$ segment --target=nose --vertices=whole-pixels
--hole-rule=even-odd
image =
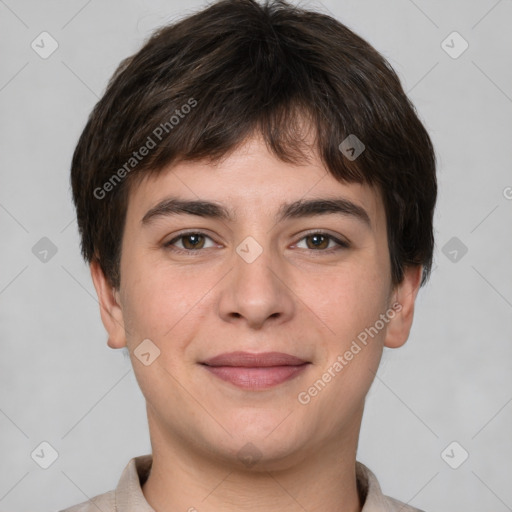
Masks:
[[[227,322],[246,323],[251,329],[260,329],[269,323],[276,325],[287,321],[292,318],[296,308],[296,303],[289,278],[283,261],[279,259],[278,255],[271,253],[270,249],[264,249],[260,255],[253,261],[244,258],[237,253],[234,256],[232,269],[223,281],[223,287],[221,291],[218,305],[221,318]]]

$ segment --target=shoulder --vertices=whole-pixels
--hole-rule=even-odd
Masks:
[[[147,503],[142,492],[141,486],[148,477],[152,463],[152,454],[148,454],[132,458],[125,467],[115,489],[100,495],[98,495],[88,500],[59,511],[60,512],[116,512],[133,510],[132,504],[139,504],[139,510],[154,512]]]
[[[361,512],[425,512],[391,497],[387,496],[383,494],[376,476],[370,469],[360,462],[356,462],[356,474],[358,487],[362,501],[364,504]]]
[[[98,512],[99,509],[102,512],[115,512],[115,491],[113,490],[106,493],[99,495],[88,500],[84,502],[77,504],[65,509],[58,511],[59,512]]]
[[[416,508],[415,508],[400,501],[390,497],[386,496],[384,497],[387,502],[388,507],[387,511],[392,512],[425,512],[421,510]]]

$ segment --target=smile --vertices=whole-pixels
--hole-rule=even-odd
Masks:
[[[300,374],[308,367],[310,363],[297,357],[287,354],[276,352],[272,352],[256,354],[245,352],[233,352],[219,355],[201,363],[205,369],[215,376],[236,386],[248,390],[260,390],[273,387],[292,379]]]

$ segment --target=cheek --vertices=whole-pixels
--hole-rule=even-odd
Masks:
[[[184,268],[172,268],[163,261],[151,261],[149,257],[141,258],[139,262],[135,261],[126,263],[125,297],[123,310],[128,321],[132,328],[131,336],[133,345],[146,338],[153,339],[158,345],[167,352],[175,352],[180,350],[194,334],[190,331],[200,325],[207,299],[206,294],[211,287],[210,280],[206,274]]]
[[[350,340],[367,327],[373,324],[386,309],[388,288],[386,284],[387,276],[373,265],[366,263],[361,263],[339,268],[315,277],[302,277],[302,295],[305,299],[304,301],[329,328],[333,337],[339,340]]]
[[[330,292],[324,296],[317,294],[311,302],[317,305],[317,311],[332,332],[323,338],[323,349],[317,373],[304,391],[310,399],[316,414],[327,430],[338,431],[340,427],[340,418],[352,417],[360,406],[373,381],[379,365],[382,354],[385,329],[375,329],[376,324],[387,309],[387,289],[385,280],[380,272],[370,271],[368,265],[361,269],[355,265],[351,272],[333,274],[327,284]]]
[[[183,362],[186,346],[191,337],[188,327],[193,319],[189,313],[193,312],[188,299],[184,295],[183,283],[178,279],[172,278],[154,268],[148,272],[141,269],[133,274],[134,278],[125,280],[125,298],[123,304],[123,312],[126,324],[131,331],[127,334],[127,342],[131,355],[132,365],[140,388],[147,401],[158,409],[162,407],[162,403],[171,398],[172,390],[177,388],[176,379],[180,371],[180,366]],[[147,366],[136,356],[142,352],[138,348],[146,338],[152,342],[145,351],[158,356]]]

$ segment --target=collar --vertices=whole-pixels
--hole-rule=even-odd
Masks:
[[[142,491],[142,487],[149,475],[152,463],[152,454],[132,458],[123,471],[115,492],[115,503],[117,512],[155,512],[146,500]],[[396,500],[384,496],[376,477],[364,464],[356,461],[356,474],[358,489],[363,501],[363,507],[361,512],[413,512],[418,510]]]

